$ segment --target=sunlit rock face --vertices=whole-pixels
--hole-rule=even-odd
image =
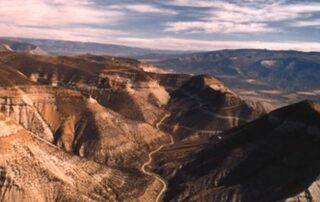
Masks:
[[[121,195],[128,198],[131,193],[129,185],[131,180],[135,179],[135,176],[120,170],[99,164],[91,161],[67,154],[54,145],[46,141],[34,134],[28,131],[18,124],[12,119],[0,114],[0,124],[1,128],[0,135],[1,150],[0,163],[1,186],[0,190],[3,201],[30,201],[30,199],[37,201],[108,201],[113,201],[120,200],[117,195],[123,190],[127,190],[129,192]]]

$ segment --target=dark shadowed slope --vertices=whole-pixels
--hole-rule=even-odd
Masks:
[[[300,103],[277,110],[255,121],[240,127],[234,129],[222,135],[222,140],[218,143],[209,144],[189,161],[184,165],[170,181],[169,191],[166,198],[167,201],[235,201],[283,201],[290,198],[290,201],[317,201],[320,196],[319,184],[318,180],[320,172],[320,163],[319,159],[320,151],[320,105],[308,101]]]
[[[202,75],[198,76],[195,76],[186,81],[181,87],[171,93],[169,102],[166,109],[171,112],[171,116],[164,122],[163,127],[175,134],[177,139],[192,138],[192,136],[196,136],[202,138],[213,136],[233,127],[249,122],[265,112],[262,106],[258,105],[252,106],[242,100],[219,81],[207,75]]]

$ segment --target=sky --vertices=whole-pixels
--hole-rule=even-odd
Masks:
[[[320,0],[190,0],[0,0],[0,36],[53,39],[89,42],[108,43],[147,48],[158,49],[183,50],[209,50],[247,48],[286,50],[320,51]]]

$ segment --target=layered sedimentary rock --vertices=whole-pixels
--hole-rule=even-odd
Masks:
[[[101,104],[116,111],[129,118],[155,124],[158,118],[165,113],[159,108],[166,104],[170,96],[163,87],[140,68],[137,61],[123,58],[105,57],[92,56],[90,55],[75,57],[42,57],[23,54],[2,53],[1,58],[2,62],[18,70],[31,80],[38,83],[75,89],[90,95],[94,98]]]
[[[163,133],[146,123],[127,119],[121,115],[111,110],[106,109],[100,105],[92,98],[87,98],[76,91],[64,89],[58,89],[50,87],[30,86],[26,88],[13,88],[0,91],[0,106],[3,113],[19,122],[22,126],[42,138],[57,145],[68,152],[89,158],[95,159],[97,162],[120,166],[135,164],[137,168],[144,159],[143,157],[153,148],[168,141],[168,137]]]
[[[29,132],[12,120],[0,113],[0,124],[1,128],[0,135],[1,150],[0,165],[0,192],[2,201],[99,201],[118,201],[135,194],[131,184],[130,186],[130,181],[135,179],[135,176],[125,172],[74,156],[72,156],[62,151],[57,147],[40,138],[36,135]],[[120,192],[126,190],[125,194]],[[140,180],[136,179],[137,183]]]

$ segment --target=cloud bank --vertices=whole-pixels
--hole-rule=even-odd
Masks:
[[[280,49],[291,49],[311,51],[320,51],[320,2],[309,0],[227,0],[223,1],[219,0],[214,1],[208,0],[172,0],[168,1],[158,0],[69,0],[0,0],[0,36],[54,39],[92,42],[109,43],[152,48],[188,50],[213,50],[229,48],[257,48]]]
[[[223,1],[211,1],[201,0],[197,1],[185,0],[172,0],[169,4],[178,6],[202,8],[208,8],[208,10],[204,11],[205,16],[193,21],[180,21],[167,23],[165,31],[172,32],[177,32],[188,31],[192,32],[197,31],[201,31],[209,33],[249,33],[256,32],[260,33],[265,32],[278,32],[283,30],[280,26],[275,26],[271,23],[282,22],[282,26],[299,27],[314,25],[313,21],[306,20],[313,15],[320,12],[320,3],[315,2],[311,3],[302,2],[302,3],[289,4],[284,1],[267,1],[268,4],[260,3],[263,1],[245,1],[251,4],[245,4],[240,5],[235,3],[231,3]],[[304,19],[303,23],[286,23],[290,21],[298,20]]]

